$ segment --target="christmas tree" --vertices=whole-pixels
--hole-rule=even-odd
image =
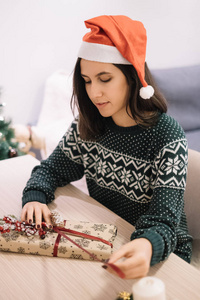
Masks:
[[[5,103],[2,103],[0,98],[0,160],[18,156],[18,155],[22,155],[22,153],[19,149],[18,144],[15,140],[14,133],[14,131],[11,126],[11,121],[6,121],[3,115],[3,111],[5,106]],[[1,98],[1,87],[0,89],[0,96]]]

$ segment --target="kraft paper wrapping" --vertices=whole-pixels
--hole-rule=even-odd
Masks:
[[[17,231],[11,230],[12,231],[0,234],[0,250],[3,251],[31,254],[50,256],[53,256],[54,252],[54,249],[58,233],[52,231],[48,231],[44,239],[42,239],[37,235],[28,236]],[[115,225],[109,224],[94,223],[79,221],[81,222],[66,220],[66,223],[62,227],[80,232],[86,234],[101,238],[112,243],[113,243],[117,233],[117,229]],[[111,246],[104,243],[100,241],[96,241],[89,239],[65,233],[71,239],[83,248],[89,252],[95,255],[98,259],[103,261],[109,258],[112,252]],[[92,260],[95,259],[88,254],[68,240],[61,236],[58,246],[57,251],[57,257],[62,257],[76,259]],[[5,222],[1,220],[0,225],[1,225]]]

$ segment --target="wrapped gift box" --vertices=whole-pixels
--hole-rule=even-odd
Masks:
[[[0,235],[0,251],[6,251],[39,255],[54,256],[69,258],[91,260],[97,259],[98,260],[104,261],[109,258],[112,252],[112,245],[117,233],[116,225],[85,222],[81,221],[79,222],[66,220],[65,222],[54,227],[53,231],[47,231],[44,239],[41,239],[39,234],[27,235],[23,232],[19,232],[15,229],[11,229],[10,232],[5,232]],[[64,232],[72,241],[68,240],[59,233],[55,232],[55,228],[58,228],[62,232],[61,228],[69,229],[73,232],[75,231],[79,233],[103,239],[105,241],[98,240],[94,240],[91,238],[80,237],[79,234],[71,234]],[[0,226],[2,227],[6,223],[1,219]],[[73,240],[77,245],[73,244]],[[78,246],[82,247],[83,249],[79,248]]]

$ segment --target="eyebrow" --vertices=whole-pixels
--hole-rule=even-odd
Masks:
[[[108,72],[102,71],[104,72],[101,72],[94,76],[97,77],[103,75],[112,75],[110,74],[112,73]],[[89,77],[89,76],[82,74],[80,75],[83,77]]]

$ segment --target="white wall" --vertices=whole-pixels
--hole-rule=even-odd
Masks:
[[[86,31],[83,21],[101,14],[123,14],[137,20],[141,20],[146,27],[148,36],[147,59],[150,68],[167,68],[175,66],[182,66],[200,64],[200,23],[199,18],[200,0],[78,0],[0,0],[0,85],[5,89],[2,99],[7,105],[5,112],[6,116],[11,118],[14,123],[35,123],[42,103],[44,90],[45,79],[58,69],[65,69],[72,71],[82,37]]]

